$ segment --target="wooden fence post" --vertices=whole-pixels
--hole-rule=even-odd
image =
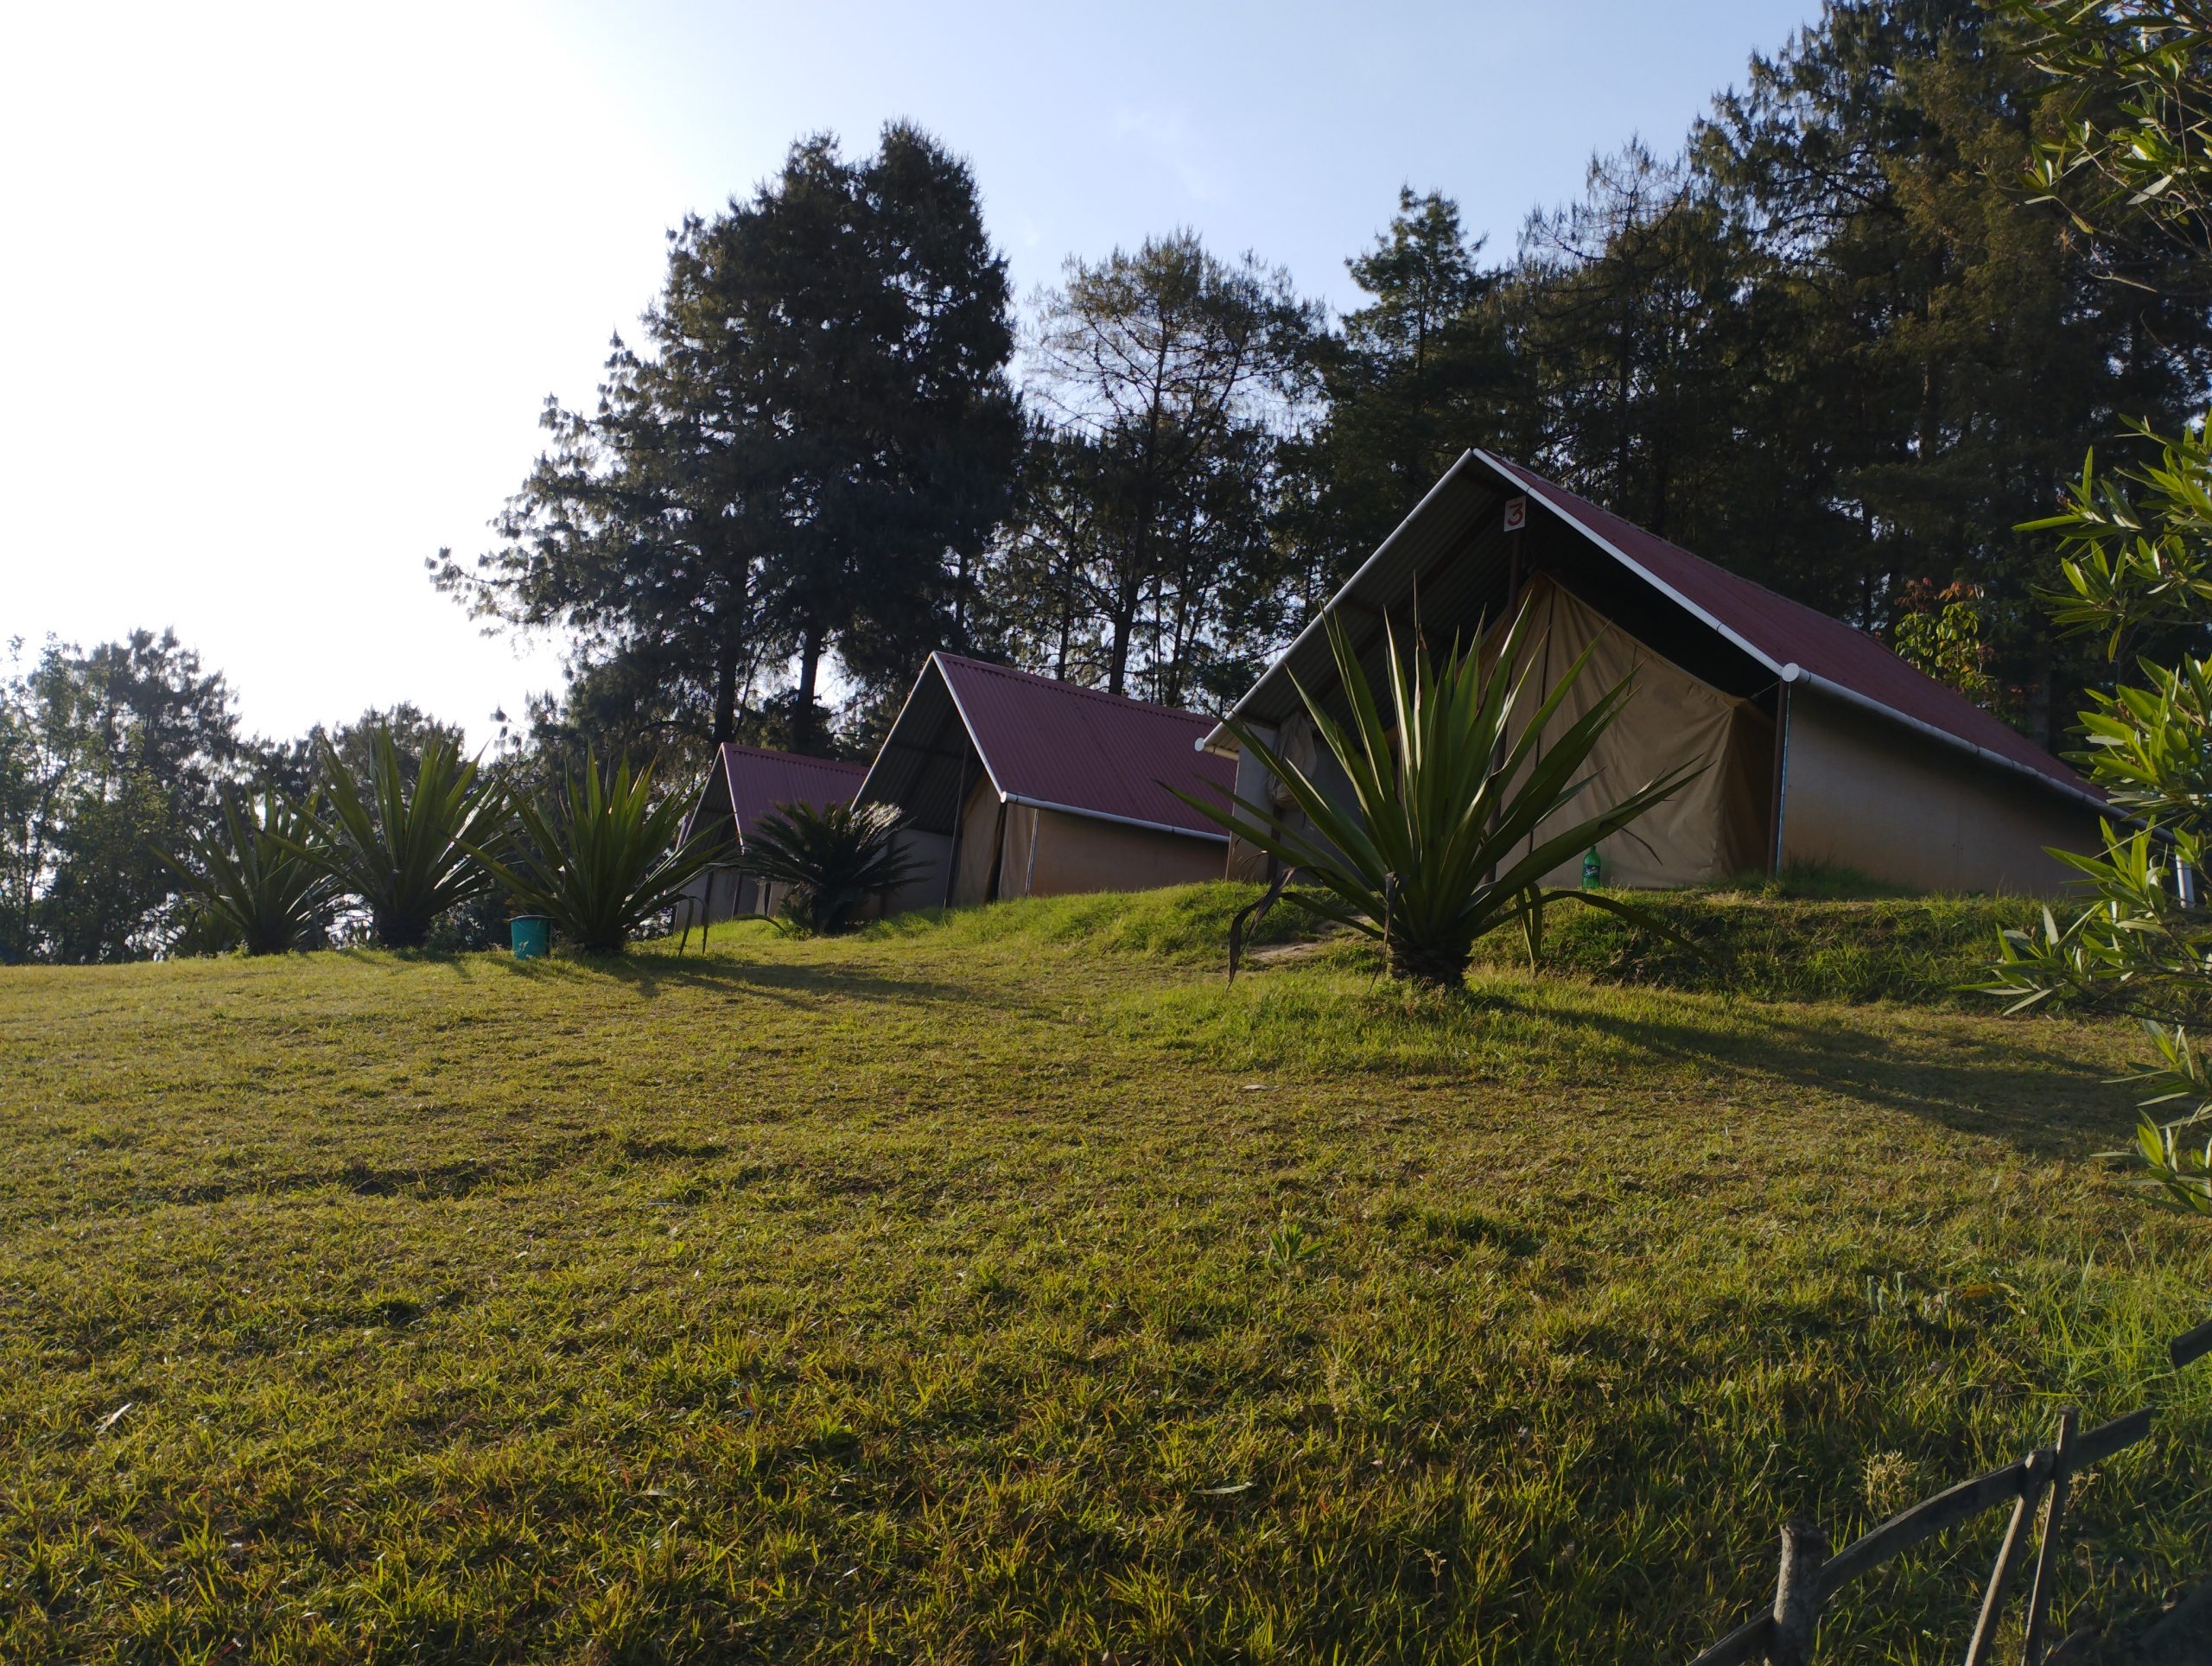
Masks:
[[[1830,1547],[1826,1535],[1809,1521],[1788,1522],[1782,1529],[1782,1552],[1773,1612],[1774,1628],[1768,1656],[1772,1666],[1809,1666],[1821,1603],[1821,1576]]]
[[[1995,1639],[1997,1625],[2004,1604],[2005,1590],[2017,1566],[2048,1466],[2044,1452],[2030,1453],[2018,1497],[1997,1560],[1993,1567],[1976,1625],[1966,1656],[1966,1666],[1983,1666]]]
[[[2043,1523],[2037,1564],[2025,1619],[2023,1666],[2039,1666],[2042,1656],[2041,1634],[2054,1580],[2059,1536],[2067,1494],[2071,1450],[2077,1421],[2077,1408],[2067,1407],[2061,1413],[2050,1487]]]

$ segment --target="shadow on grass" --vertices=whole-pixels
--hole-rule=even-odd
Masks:
[[[222,1205],[238,1198],[268,1199],[327,1194],[418,1202],[461,1202],[486,1189],[509,1189],[536,1185],[582,1167],[616,1163],[655,1166],[721,1163],[733,1156],[728,1140],[635,1135],[602,1128],[569,1130],[525,1146],[439,1161],[370,1160],[355,1154],[327,1166],[250,1172],[137,1190],[127,1201],[134,1208],[149,1200],[172,1205]],[[765,1172],[760,1164],[748,1161],[739,1165],[751,1177]]]
[[[1789,1008],[1723,995],[1707,1013],[1620,1012],[1575,999],[1535,1000],[1492,985],[1411,1014],[1415,1027],[1448,1043],[1452,1031],[1495,1015],[1541,1030],[1579,1031],[1625,1051],[1685,1068],[1719,1089],[1749,1076],[1926,1119],[1956,1132],[2001,1140],[2024,1154],[2070,1160],[2116,1141],[2129,1119],[2126,1098],[2104,1071],[2033,1021],[1945,1034],[1901,1035],[1853,1022],[1847,1010],[1827,1019],[1796,1016]],[[886,1006],[988,1008],[1009,1021],[1052,1027],[1065,1019],[1069,992],[1039,990],[1030,978],[993,975],[973,981],[861,969],[844,960],[796,962],[727,955],[686,957],[656,949],[606,959],[563,957],[524,962],[483,955],[448,958],[457,974],[563,982],[586,976],[628,986],[647,1002],[676,994],[753,997],[807,1013],[840,1000]],[[1303,1061],[1323,1078],[1382,1071],[1411,1078],[1437,1075],[1417,1042],[1408,1058],[1325,1061],[1317,1053]],[[1213,1058],[1219,1046],[1166,1042],[1148,1039],[1208,1068],[1241,1075],[1248,1066]],[[1325,1027],[1375,1022],[1355,1008],[1319,1018]],[[1818,1117],[1808,1118],[1804,1136],[1819,1138]],[[1147,1025],[1139,1022],[1133,1038],[1145,1043]]]
[[[1960,1132],[2001,1139],[2025,1154],[2078,1158],[2084,1135],[2109,1144],[2127,1121],[2127,1103],[2103,1070],[2055,1047],[2037,1045],[2024,1023],[2001,1042],[1955,1037],[1942,1054],[1899,1047],[1889,1038],[1845,1025],[1809,1022],[1763,1011],[1757,1031],[1719,1032],[1690,1024],[1583,1009],[1520,1008],[1529,1017],[1586,1029],[1676,1063],[1702,1067],[1719,1080],[1753,1071],[1805,1089],[1926,1117]]]
[[[977,993],[974,987],[924,976],[901,977],[861,971],[849,967],[709,957],[679,959],[665,954],[633,954],[607,957],[557,957],[550,959],[496,962],[505,976],[528,980],[562,978],[585,973],[628,985],[650,1000],[671,989],[709,993],[747,994],[798,1008],[811,1004],[804,997],[855,999],[872,1002],[973,1002]]]
[[[328,1164],[245,1171],[158,1186],[140,1186],[115,1199],[116,1207],[132,1210],[150,1202],[166,1205],[219,1205],[238,1198],[270,1199],[327,1193],[423,1202],[460,1202],[483,1190],[532,1185],[552,1178],[583,1160],[603,1160],[610,1148],[629,1155],[626,1144],[609,1145],[613,1135],[603,1129],[564,1130],[559,1136],[466,1156],[424,1161],[391,1157],[377,1162],[358,1153],[340,1154]]]
[[[1388,1078],[1407,1083],[1492,1082],[1522,1072],[1583,1087],[1635,1080],[1647,1062],[1708,1086],[1717,1098],[1741,1085],[1802,1090],[1808,1097],[1804,1138],[1820,1139],[1819,1096],[1908,1114],[1958,1132],[2001,1140],[2024,1154],[2073,1160],[2120,1142],[2133,1116],[2126,1091],[2113,1084],[2113,1065],[2075,1027],[1923,1008],[1929,1024],[1899,1024],[1894,1014],[1672,991],[1648,991],[1626,999],[1597,983],[1544,978],[1535,989],[1487,985],[1450,995],[1408,996],[1380,985],[1349,991],[1337,972],[1267,974],[1280,1005],[1259,997],[1250,1008],[1222,994],[1179,1006],[1164,1029],[1137,1014],[1128,1029],[1185,1058],[1236,1071],[1288,1068],[1316,1080]]]

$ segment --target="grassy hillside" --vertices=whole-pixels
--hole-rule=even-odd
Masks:
[[[2158,1346],[2204,1313],[2212,1233],[2150,1213],[2086,1158],[2125,1132],[2124,1033],[2061,1021],[2009,1021],[1951,995],[2000,906],[1680,899],[1669,905],[1731,950],[1722,970],[1645,954],[1600,922],[1560,930],[1560,974],[1487,966],[1469,999],[1410,998],[1378,985],[1357,948],[1276,938],[1277,958],[1224,989],[1219,929],[1241,893],[1018,904],[820,944],[725,929],[707,957],[649,948],[620,967],[357,953],[0,976],[0,1656],[11,1660],[1287,1660],[1640,1662],[1685,1657],[1770,1597],[1775,1524],[1811,1513],[1840,1535],[2044,1436],[2062,1400],[2102,1416],[2155,1387],[2176,1404],[2159,1436],[2090,1481],[2060,1598],[2069,1614],[2139,1609],[2197,1568],[2212,1515],[2197,1470],[2212,1422],[2212,1376],[2162,1384]],[[1837,1617],[1824,1659],[1953,1659],[2001,1523],[1993,1519],[1868,1586]]]
[[[1614,917],[1569,901],[1548,909],[1544,944],[1547,969],[1615,983],[1641,984],[1781,1001],[1862,1002],[1884,1000],[1989,1012],[1989,1001],[1960,987],[1991,954],[1998,932],[2031,925],[2037,906],[2018,900],[1948,897],[1818,896],[1764,887],[1718,892],[1621,893],[1695,946],[1689,950]],[[939,915],[909,914],[871,928],[876,938],[925,936],[939,943],[994,944],[1016,940],[1173,959],[1196,968],[1223,968],[1230,919],[1256,894],[1248,887],[1224,884],[1150,893],[1052,898]],[[1286,902],[1264,917],[1255,939],[1263,954],[1325,945],[1335,965],[1374,974],[1381,957],[1347,936],[1319,945],[1297,909]],[[1518,931],[1497,932],[1478,946],[1478,963],[1491,973],[1526,965],[1526,950]],[[729,929],[767,933],[766,925],[750,925]]]

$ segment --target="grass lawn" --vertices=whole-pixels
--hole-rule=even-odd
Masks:
[[[1482,967],[1470,999],[1408,999],[1343,947],[1280,957],[1226,990],[1217,969],[1227,887],[1160,896],[1020,905],[823,944],[724,930],[705,959],[648,946],[616,967],[366,953],[0,975],[0,1658],[14,1661],[1253,1660],[1640,1663],[1686,1658],[1770,1598],[1776,1525],[1808,1513],[1842,1540],[1901,1504],[2044,1440],[2062,1402],[2101,1419],[2155,1391],[2171,1402],[2159,1434],[2087,1482],[2059,1588],[2063,1618],[2142,1611],[2204,1567],[2212,1366],[2162,1379],[2163,1342],[2206,1313],[2212,1230],[2154,1213],[2088,1158],[2126,1134],[2123,1030],[1996,1014],[1944,989],[1969,969],[1990,906],[1686,901],[1675,906],[1730,953],[1722,982],[1593,925],[1557,924],[1562,972]],[[1824,1661],[1955,1661],[2002,1517],[1859,1587],[1823,1636]]]

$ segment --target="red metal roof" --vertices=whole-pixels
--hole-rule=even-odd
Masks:
[[[1233,761],[1194,749],[1212,722],[1196,714],[1095,690],[950,653],[932,656],[993,782],[1001,794],[1038,804],[1219,838],[1222,830],[1170,792],[1163,782],[1195,792],[1208,784],[1226,792],[1234,781]]]
[[[2094,793],[2074,770],[1963,695],[1917,670],[1868,634],[1704,560],[1510,461],[1478,451],[1476,455],[1682,602],[1779,673],[1791,664],[1901,716],[2014,763],[2074,792]]]
[[[739,836],[744,838],[760,819],[780,804],[799,803],[817,810],[851,803],[868,772],[867,766],[726,742],[721,749],[721,765],[728,782]]]

